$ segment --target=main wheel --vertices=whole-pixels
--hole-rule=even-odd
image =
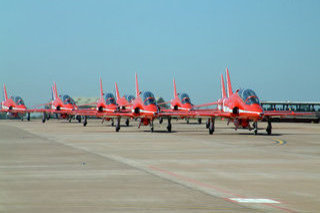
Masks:
[[[47,117],[45,112],[44,111],[42,119],[42,123],[45,123],[46,119],[46,117]]]
[[[214,131],[215,126],[214,125],[214,119],[210,119],[209,132],[210,135],[212,135]]]
[[[167,127],[168,132],[171,132],[172,130],[172,125],[170,123]]]
[[[201,124],[202,123],[202,119],[200,118],[198,118],[198,123]]]
[[[85,127],[87,124],[87,117],[86,116],[84,117],[83,126]]]
[[[267,128],[266,130],[268,135],[271,135],[272,131],[272,129],[271,128]]]
[[[210,125],[210,119],[208,119],[208,121],[206,123],[206,128],[208,129]]]
[[[125,123],[127,127],[128,125],[129,127],[129,119],[127,119]]]

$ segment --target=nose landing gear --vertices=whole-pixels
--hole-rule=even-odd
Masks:
[[[254,122],[253,125],[254,131],[254,135],[257,135],[258,131],[258,122]]]
[[[153,120],[151,120],[150,123],[151,128],[151,132],[154,132],[154,127]]]
[[[119,132],[120,128],[120,117],[118,117],[117,120],[116,125],[116,129],[115,127],[116,132]]]

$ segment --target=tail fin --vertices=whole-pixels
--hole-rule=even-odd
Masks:
[[[120,98],[118,87],[116,82],[115,84],[116,95],[116,99],[119,100]]]
[[[221,86],[222,98],[226,98],[227,97],[225,87],[223,75],[221,73]]]
[[[176,86],[175,79],[173,79],[174,89],[174,98],[178,97],[178,92],[177,94]]]
[[[140,94],[138,82],[137,73],[135,74],[136,84],[136,98],[140,96]]]
[[[229,72],[227,67],[226,69],[226,73],[227,83],[227,94],[229,98],[233,93],[231,84]]]
[[[55,99],[58,99],[59,98],[58,95],[56,83],[54,81],[54,95]]]
[[[4,83],[3,89],[4,87],[4,96],[5,102],[8,98],[8,97],[5,84]]]
[[[54,90],[52,86],[51,89],[51,94],[52,98],[51,96],[52,100],[54,100]]]
[[[103,93],[102,80],[100,76],[100,98],[103,99],[104,97],[103,98],[104,94]]]

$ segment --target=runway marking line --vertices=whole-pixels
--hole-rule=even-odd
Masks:
[[[239,203],[260,203],[264,204],[266,203],[273,204],[277,204],[281,202],[279,202],[274,200],[261,198],[228,198],[231,200],[235,201]]]
[[[259,204],[270,206],[270,207],[279,209],[286,212],[292,213],[296,212],[287,208],[274,205],[275,204],[280,204],[281,202],[275,200],[267,199],[257,199],[247,198],[238,194],[233,193],[231,192],[212,185],[204,183],[194,179],[183,176],[167,170],[163,169],[150,165],[149,168],[158,171],[169,175],[188,182],[191,183],[208,188],[210,188],[222,193],[236,197],[236,198],[221,198],[223,199],[230,202],[239,203],[241,203],[236,200],[249,200],[253,201],[255,200],[266,201],[264,202],[260,202]],[[258,201],[254,203],[258,204]],[[248,203],[250,202],[245,202]]]
[[[285,140],[277,139],[272,139],[274,140],[274,144],[283,145],[287,143]]]

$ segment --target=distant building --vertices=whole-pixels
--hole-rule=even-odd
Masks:
[[[261,104],[264,110],[273,111],[283,111],[304,112],[315,112],[311,114],[313,115],[298,116],[282,117],[275,118],[272,120],[276,121],[280,121],[299,122],[315,122],[319,123],[320,121],[320,102],[307,102],[279,101],[262,101]]]
[[[74,99],[76,103],[76,105],[77,105],[84,108],[88,108],[95,107],[95,103],[97,102],[99,98],[95,97],[74,97]]]

